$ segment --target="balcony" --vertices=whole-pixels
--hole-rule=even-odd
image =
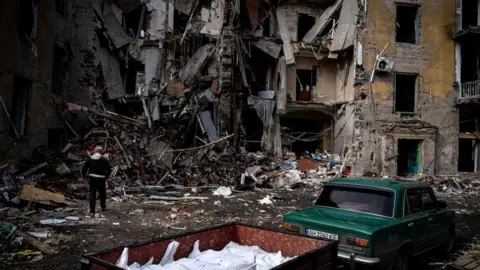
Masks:
[[[474,27],[470,26],[470,27],[465,28],[458,31],[454,33],[453,38],[456,42],[467,44],[467,43],[474,44],[478,44],[478,40],[480,40],[480,27],[478,26]]]
[[[475,81],[467,82],[461,84],[461,87],[459,92],[459,96],[457,102],[458,103],[468,103],[471,101],[480,101],[480,80]]]

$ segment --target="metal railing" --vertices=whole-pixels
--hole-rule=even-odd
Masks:
[[[460,94],[460,98],[462,99],[469,98],[480,98],[480,80],[478,80],[476,81],[466,82],[461,84]]]

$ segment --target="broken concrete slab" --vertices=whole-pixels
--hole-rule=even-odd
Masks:
[[[201,20],[205,23],[203,27],[200,31],[201,34],[204,34],[216,36],[220,35],[221,31],[223,27],[224,16],[225,0],[212,0],[210,3],[210,9],[204,8],[201,9]]]
[[[208,142],[212,142],[217,140],[219,137],[214,123],[210,111],[203,111],[198,114],[199,119],[208,139]]]
[[[120,98],[126,95],[125,88],[124,90],[123,80],[120,71],[120,65],[119,61],[108,49],[104,48],[100,48],[98,53],[100,60],[107,93],[110,100]]]
[[[349,48],[353,47],[356,41],[356,26],[358,11],[358,2],[355,0],[344,0],[342,6],[338,23],[333,39],[330,49],[331,52],[336,52],[345,50]]]
[[[148,38],[151,40],[158,40],[163,42],[165,39],[165,27],[167,24],[168,9],[168,5],[167,1],[161,0],[141,0],[145,3],[147,9],[150,13],[149,19],[149,25],[147,30]]]
[[[67,175],[71,173],[71,171],[65,163],[62,163],[62,164],[58,166],[55,170],[55,172],[61,176]]]
[[[285,59],[287,66],[295,65],[295,60],[292,49],[291,44],[291,42],[286,21],[284,9],[282,6],[281,6],[276,9],[276,15],[281,38],[283,42],[283,51],[285,58]]]
[[[192,8],[195,2],[196,1],[188,0],[176,0],[174,6],[176,10],[186,15],[190,15]]]
[[[278,59],[279,56],[281,51],[281,45],[280,45],[273,41],[265,39],[259,39],[259,40],[253,43],[253,45],[262,51],[270,56],[275,59]]]
[[[207,44],[198,49],[182,70],[179,73],[179,77],[181,82],[188,87],[192,84],[195,76],[203,67],[209,58],[213,55],[215,51],[215,47],[211,44]]]
[[[314,25],[307,33],[302,40],[303,42],[310,43],[314,41],[317,36],[317,35],[322,34],[322,33],[325,28],[332,20],[332,15],[336,13],[339,9],[341,5],[342,1],[343,0],[336,0],[336,2],[332,5],[327,8],[319,17],[317,17]]]
[[[107,30],[108,35],[117,49],[122,47],[130,43],[130,39],[127,33],[123,27],[120,20],[119,22],[111,4],[105,3],[102,16],[105,27]]]

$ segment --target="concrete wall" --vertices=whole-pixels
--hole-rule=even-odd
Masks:
[[[9,12],[3,12],[0,18],[0,64],[0,94],[4,101],[8,111],[11,112],[14,94],[14,82],[15,76],[22,77],[32,82],[32,86],[28,94],[26,128],[25,134],[15,143],[15,136],[11,134],[11,126],[3,106],[0,111],[0,159],[17,159],[30,156],[33,149],[42,146],[47,146],[49,129],[64,129],[64,117],[62,109],[62,100],[90,106],[92,99],[92,91],[88,88],[95,80],[94,72],[96,65],[92,56],[96,48],[91,46],[95,41],[95,15],[93,7],[97,1],[91,0],[85,1],[75,0],[67,1],[66,13],[64,17],[55,11],[55,0],[43,0],[38,2],[38,21],[36,37],[32,42],[27,39],[23,33],[19,35],[18,24],[19,1],[1,1],[0,9]],[[52,74],[55,44],[67,51],[66,77],[64,81],[64,91],[56,94],[52,93]],[[72,125],[80,123],[72,120]]]
[[[372,85],[373,96],[361,101],[357,101],[349,106],[354,106],[357,113],[354,126],[357,138],[347,142],[354,144],[359,140],[363,141],[362,153],[357,153],[356,167],[361,168],[370,163],[370,150],[374,151],[377,158],[373,162],[379,172],[391,175],[396,173],[396,140],[404,135],[400,134],[393,136],[380,136],[374,132],[373,126],[379,127],[379,122],[388,122],[395,123],[406,118],[394,112],[394,76],[395,72],[419,74],[416,108],[416,114],[412,117],[439,128],[435,139],[427,139],[423,145],[424,173],[447,174],[456,173],[458,134],[458,114],[452,105],[455,94],[452,84],[455,80],[455,54],[454,43],[451,39],[451,35],[455,22],[455,0],[440,1],[434,0],[404,0],[399,2],[420,5],[420,34],[418,44],[395,43],[395,34],[396,0],[370,0],[368,7],[368,17],[364,28],[360,30],[359,38],[363,45],[363,68],[370,73],[374,66],[376,55],[389,43],[384,56],[394,61],[394,72],[388,75],[376,76]]]
[[[0,111],[0,158],[16,158],[27,157],[31,154],[31,150],[36,147],[47,144],[48,136],[48,129],[63,129],[63,118],[61,114],[61,104],[60,99],[64,92],[57,95],[52,94],[51,85],[54,44],[64,47],[71,38],[72,30],[68,15],[64,18],[55,12],[54,0],[38,1],[38,23],[36,37],[32,44],[23,33],[19,35],[17,20],[19,10],[17,1],[2,1],[0,10],[9,12],[2,12],[0,32],[0,70],[0,94],[4,101],[9,113],[12,106],[15,75],[32,81],[32,86],[28,94],[26,125],[26,134],[14,145],[14,136],[10,135],[11,126],[3,106]]]

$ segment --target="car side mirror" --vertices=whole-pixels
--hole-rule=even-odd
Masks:
[[[447,207],[447,203],[444,201],[437,201],[438,210],[439,209],[446,209]]]

